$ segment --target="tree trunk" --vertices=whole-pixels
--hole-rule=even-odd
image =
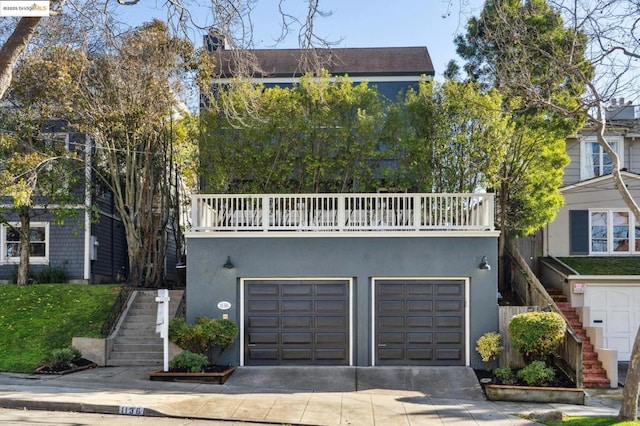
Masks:
[[[24,51],[35,31],[42,17],[24,17],[19,20],[15,29],[0,49],[0,100],[4,97],[5,93],[9,87],[12,79],[13,68],[20,54]]]
[[[19,233],[20,239],[20,252],[18,268],[17,281],[17,285],[24,285],[28,284],[29,277],[28,276],[30,251],[30,218],[28,208],[22,207],[19,214],[20,220],[20,229]]]
[[[623,398],[621,407],[618,416],[618,420],[635,421],[637,417],[638,395],[640,379],[640,327],[635,339],[626,379],[623,391]]]

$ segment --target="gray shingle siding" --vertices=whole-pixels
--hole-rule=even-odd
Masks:
[[[49,223],[49,265],[30,265],[30,271],[37,271],[45,268],[49,266],[56,268],[64,267],[70,280],[84,280],[84,240],[85,236],[84,231],[84,216],[83,211],[79,210],[76,217],[69,217],[65,219],[64,224],[60,225],[53,222],[52,214],[48,213],[40,215],[32,219],[32,223]],[[16,264],[0,264],[0,280],[9,280],[16,268]]]
[[[121,222],[117,219],[105,214],[100,214],[98,220],[92,224],[92,235],[95,236],[98,243],[96,259],[92,261],[92,267],[93,281],[97,283],[104,282],[115,282],[124,277],[128,274],[128,268],[127,247],[124,228]]]
[[[69,280],[84,280],[85,241],[84,224],[84,215],[80,211],[78,217],[79,218],[65,221],[65,225],[62,226],[51,223],[49,237],[50,244],[49,255],[50,266],[55,267],[65,267]]]

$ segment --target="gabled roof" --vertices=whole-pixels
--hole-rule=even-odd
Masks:
[[[234,75],[237,68],[238,58],[242,55],[253,57],[257,60],[259,69],[251,71],[250,76],[255,78],[298,77],[314,67],[304,63],[319,65],[332,75],[367,76],[433,76],[435,72],[427,48],[423,47],[392,47],[316,49],[312,50],[290,49],[220,50],[212,52],[217,61],[217,69],[221,77],[230,77]]]
[[[575,183],[564,186],[558,189],[561,193],[569,190],[598,184],[607,181],[612,180],[612,174],[608,173],[610,174],[603,175],[585,180]],[[625,178],[640,180],[640,174],[629,172],[625,170],[621,170],[621,175]]]

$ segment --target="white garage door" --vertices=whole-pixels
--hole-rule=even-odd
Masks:
[[[603,326],[604,344],[606,348],[618,350],[618,361],[628,361],[632,350],[634,341],[640,322],[640,287],[608,285],[586,285],[584,294],[585,300],[584,304],[590,308],[590,326]]]

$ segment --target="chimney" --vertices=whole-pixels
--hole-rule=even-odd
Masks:
[[[616,98],[612,98],[611,101],[610,106],[605,109],[605,119],[613,121],[632,120],[636,119],[635,112],[635,107],[628,101],[625,105],[625,101],[623,97]]]
[[[225,37],[218,29],[214,28],[210,29],[208,34],[204,35],[203,40],[204,44],[206,48],[209,52],[220,50],[224,50],[228,48]]]

